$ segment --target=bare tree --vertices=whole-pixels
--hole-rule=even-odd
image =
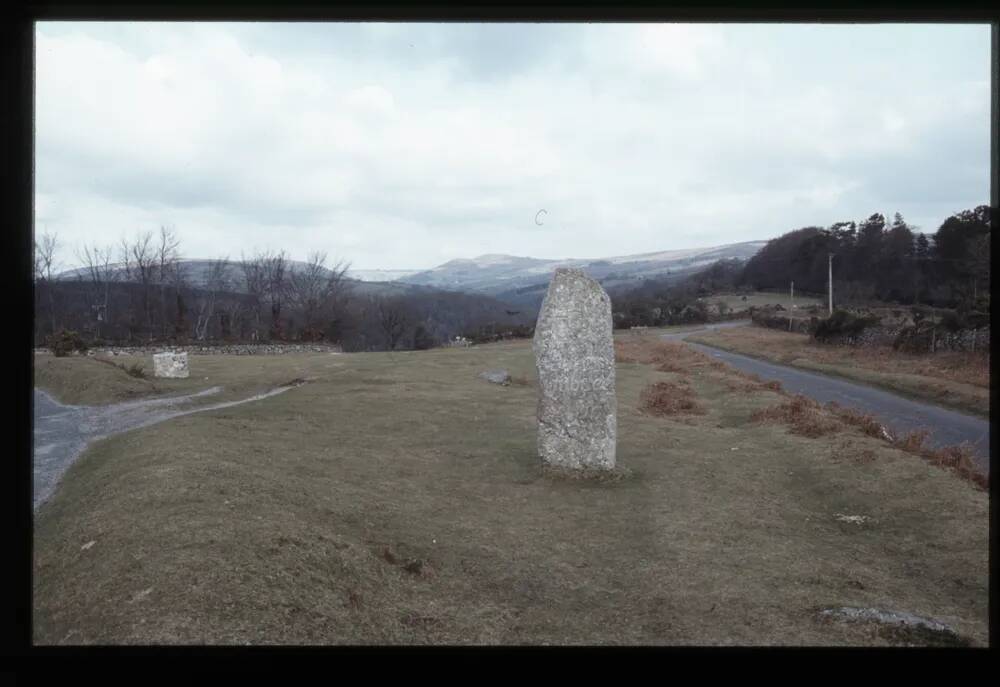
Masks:
[[[123,237],[118,245],[120,273],[120,279],[124,282],[132,282],[134,269],[128,240]],[[136,320],[133,290],[127,287],[125,291],[127,295],[127,316],[126,321],[129,341],[135,340]]]
[[[299,268],[293,268],[289,270],[289,294],[291,302],[294,308],[302,314],[303,322],[300,334],[303,338],[311,340],[319,338],[321,334],[318,330],[318,316],[325,303],[327,282],[325,265],[326,259],[326,254],[317,251],[310,254],[304,266]]]
[[[178,337],[187,337],[186,303],[183,296],[191,291],[187,271],[179,260],[175,260],[168,272],[169,278],[169,285],[173,288],[176,302],[175,307],[174,335]]]
[[[131,243],[125,242],[130,270],[130,281],[137,281],[141,286],[142,310],[144,321],[148,335],[152,336],[152,324],[150,302],[150,293],[156,266],[156,255],[152,243],[153,237],[152,232],[139,233]]]
[[[148,332],[151,336],[152,330],[150,303],[150,292],[157,263],[156,254],[152,244],[153,238],[152,232],[137,233],[132,241],[122,238],[119,248],[120,260],[124,281],[140,284],[141,307],[140,311]],[[129,289],[129,338],[134,340],[138,329],[138,319],[131,289]]]
[[[346,277],[350,263],[339,259],[329,270],[326,288],[326,300],[324,312],[329,323],[328,328],[338,340],[347,318],[347,308],[354,282]]]
[[[267,253],[263,260],[264,281],[265,295],[270,308],[271,318],[269,333],[271,339],[283,339],[284,331],[281,319],[282,315],[282,308],[289,290],[288,275],[287,276],[288,258],[283,249],[277,253]]]
[[[220,329],[221,338],[228,339],[234,335],[242,339],[244,330],[245,318],[244,319],[245,308],[244,303],[238,298],[229,298],[224,301],[224,305],[219,313]]]
[[[210,322],[214,316],[218,294],[226,288],[229,263],[228,257],[210,262],[204,293],[199,300],[199,310],[198,319],[195,326],[195,335],[198,340],[205,340],[208,332]]]
[[[289,270],[290,299],[294,308],[301,314],[303,322],[300,335],[308,339],[322,338],[324,323],[327,330],[337,331],[343,316],[343,308],[349,291],[350,283],[345,276],[349,265],[340,260],[330,269],[325,267],[326,253],[315,252],[309,255],[304,267]]]
[[[123,237],[118,245],[119,257],[119,264],[123,281],[131,281],[133,269],[129,244],[127,239]]]
[[[34,246],[34,253],[36,278],[51,281],[56,268],[55,255],[58,248],[58,239],[57,234],[53,234],[43,233],[39,240],[36,240]]]
[[[159,286],[160,304],[160,314],[161,334],[165,335],[167,331],[166,294],[166,289],[169,283],[176,280],[175,272],[179,263],[179,238],[170,230],[165,227],[161,226],[159,234],[159,242],[155,249],[155,276]]]
[[[54,292],[52,285],[54,273],[57,269],[55,260],[58,247],[57,234],[50,234],[46,232],[34,244],[34,274],[36,283],[44,284],[44,288],[47,292],[49,308],[50,322],[53,334],[57,328]]]
[[[87,282],[91,296],[91,308],[93,312],[95,323],[95,335],[100,338],[102,324],[110,322],[110,292],[111,284],[119,279],[120,271],[114,268],[112,261],[113,255],[113,246],[102,249],[96,245],[92,246],[84,245],[82,249],[77,251],[78,260],[83,264],[85,271],[79,278]]]
[[[252,327],[251,336],[253,340],[257,340],[259,336],[259,331],[262,324],[262,309],[265,291],[264,253],[256,253],[248,257],[242,254],[240,265],[244,276],[246,289],[252,298]]]
[[[287,254],[283,250],[276,253],[269,251],[258,251],[249,257],[243,256],[241,263],[248,293],[253,297],[254,319],[253,339],[257,339],[262,323],[262,312],[266,304],[270,312],[269,338],[282,338],[284,332],[281,319],[283,306],[290,292]]]
[[[410,323],[409,314],[402,300],[398,298],[377,297],[375,301],[377,317],[388,350],[394,350]]]

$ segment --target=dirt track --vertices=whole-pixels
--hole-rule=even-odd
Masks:
[[[191,413],[220,408],[256,400],[287,390],[291,386],[284,386],[246,399],[190,408],[183,407],[193,399],[221,392],[221,387],[215,387],[193,394],[166,398],[145,400],[102,406],[76,406],[60,404],[42,390],[34,389],[33,508],[37,509],[52,493],[65,470],[91,442],[116,434]]]

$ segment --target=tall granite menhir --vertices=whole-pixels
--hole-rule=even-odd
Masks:
[[[579,269],[561,268],[556,270],[542,305],[536,326],[533,343],[539,379],[538,429],[538,448],[540,456],[546,464],[565,468],[609,470],[615,467],[617,422],[616,417],[615,368],[610,298],[599,284]]]

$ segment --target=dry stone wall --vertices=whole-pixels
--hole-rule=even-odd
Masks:
[[[166,352],[184,352],[194,355],[278,355],[282,354],[320,352],[338,353],[343,351],[340,346],[331,344],[222,344],[218,345],[194,345],[172,346],[167,345],[98,347],[89,349],[85,355],[148,355]],[[48,348],[36,348],[34,352],[44,354],[49,353]]]

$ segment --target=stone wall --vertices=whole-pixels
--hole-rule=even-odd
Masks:
[[[789,315],[787,310],[779,310],[769,307],[750,307],[749,311],[751,321],[758,326],[801,333],[811,333],[814,326],[812,322],[813,318],[805,316],[801,312],[793,311],[791,329],[789,327]]]
[[[88,356],[101,355],[148,355],[166,352],[186,352],[193,355],[273,355],[293,353],[307,353],[318,352],[339,353],[343,351],[339,345],[327,344],[292,344],[263,343],[259,344],[232,344],[171,346],[167,345],[98,347],[90,349],[84,354]],[[47,348],[35,348],[36,353],[50,353]]]
[[[881,325],[867,328],[858,335],[838,342],[851,346],[868,347],[888,346],[915,353],[946,351],[988,351],[990,346],[990,328],[966,329],[953,332],[939,326],[915,328],[911,325],[900,325],[888,326]]]
[[[874,314],[882,317],[882,324],[867,327],[858,335],[840,337],[827,343],[835,345],[843,345],[863,347],[877,347],[888,346],[915,353],[938,351],[988,351],[990,344],[990,328],[966,329],[953,332],[941,326],[925,323],[917,327],[906,316],[906,311],[895,309],[902,314],[894,317],[886,313],[868,310],[850,309],[852,313],[861,316]],[[750,308],[752,321],[759,326],[789,331],[788,311],[775,309],[771,307]],[[820,318],[810,317],[799,312],[793,315],[792,332],[812,333]]]
[[[831,343],[854,346],[867,347],[893,346],[904,327],[899,325],[892,326],[880,325],[866,328],[856,336],[844,336],[830,342]]]

